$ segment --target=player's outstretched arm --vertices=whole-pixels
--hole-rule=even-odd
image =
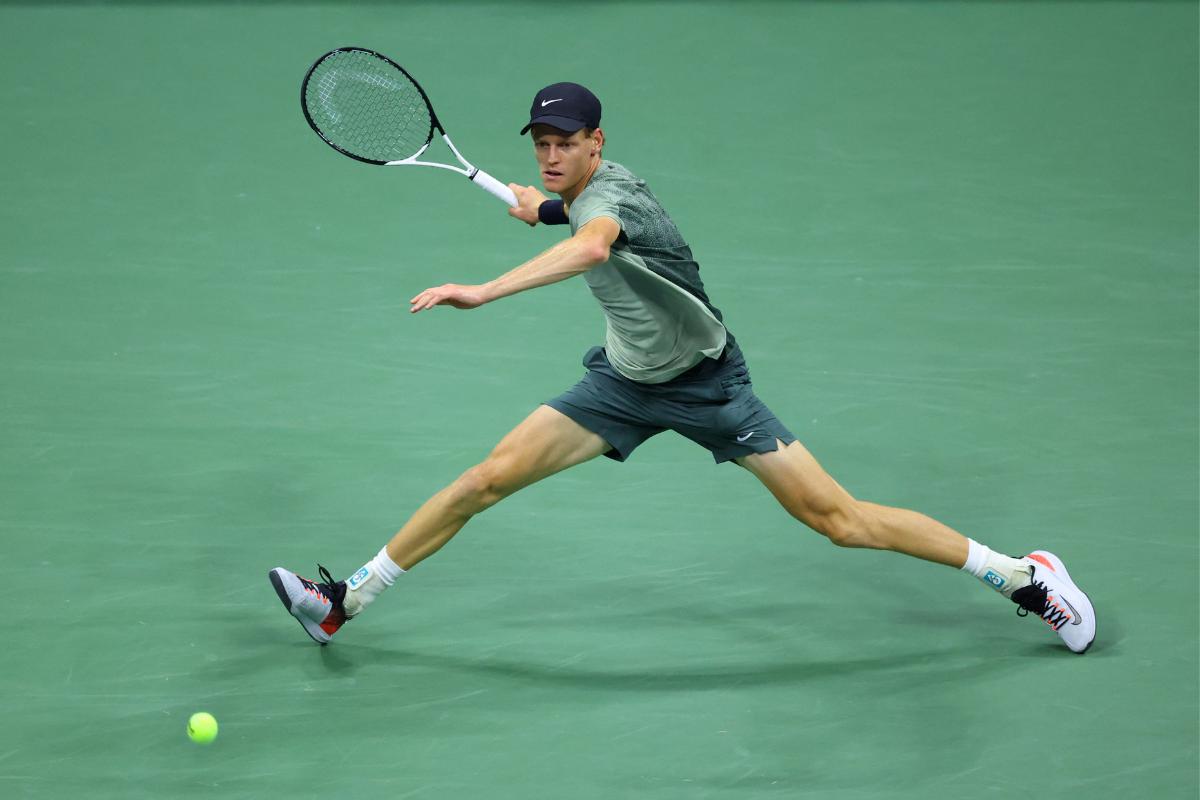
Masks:
[[[525,263],[491,282],[480,285],[447,284],[425,290],[410,300],[412,314],[440,305],[447,305],[462,309],[470,309],[519,292],[561,281],[582,273],[608,260],[610,247],[620,233],[620,227],[616,221],[607,217],[599,217],[580,228],[574,236],[557,244]]]

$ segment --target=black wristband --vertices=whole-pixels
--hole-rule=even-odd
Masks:
[[[569,224],[569,220],[567,215],[564,211],[564,202],[560,199],[558,200],[547,200],[540,204],[538,211],[538,217],[540,222],[547,225]]]

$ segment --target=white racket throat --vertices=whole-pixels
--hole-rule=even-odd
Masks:
[[[519,205],[515,194],[504,184],[486,172],[474,166],[464,158],[455,146],[448,135],[443,133],[441,137],[460,163],[462,167],[438,162],[419,160],[431,144],[427,142],[417,153],[405,159],[385,162],[384,166],[406,166],[411,165],[432,167],[450,170],[466,177],[481,188],[513,207]]]

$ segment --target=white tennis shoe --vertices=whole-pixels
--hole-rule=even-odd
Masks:
[[[348,620],[343,603],[347,589],[345,582],[333,580],[328,571],[322,566],[318,565],[322,582],[316,582],[300,576],[284,568],[274,568],[269,573],[270,581],[284,607],[295,617],[313,640],[322,645],[328,644],[333,634]]]
[[[1096,622],[1094,608],[1089,598],[1071,579],[1062,560],[1052,553],[1038,550],[1032,552],[1020,560],[1032,567],[1031,583],[1014,591],[1010,598],[1020,606],[1017,613],[1022,617],[1034,612],[1060,636],[1068,648],[1079,654],[1085,653],[1093,643],[1096,635]]]

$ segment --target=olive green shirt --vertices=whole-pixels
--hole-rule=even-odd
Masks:
[[[644,182],[620,165],[603,160],[582,192],[568,208],[572,233],[598,217],[609,217],[619,224],[622,232],[611,246],[609,260],[583,274],[607,319],[605,350],[612,366],[630,380],[650,384],[668,381],[699,363],[705,357],[717,359],[733,337],[726,331],[720,312],[710,304],[699,275],[699,267],[675,225]]]

